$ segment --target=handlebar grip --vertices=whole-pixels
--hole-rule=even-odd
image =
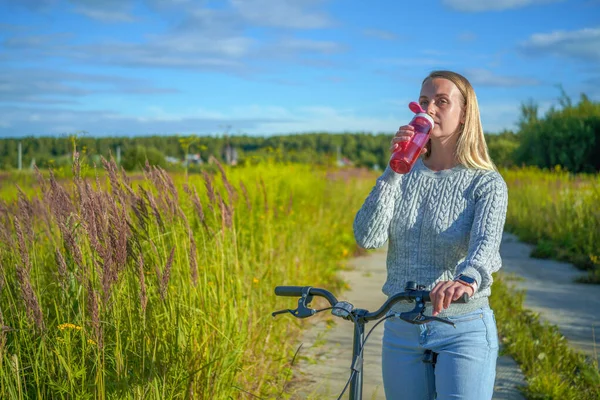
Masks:
[[[304,286],[279,286],[275,287],[275,294],[278,296],[297,297],[301,297],[303,292]]]
[[[459,298],[456,300],[452,302],[454,303],[467,303],[469,300],[469,295],[467,293],[463,293],[463,295]]]

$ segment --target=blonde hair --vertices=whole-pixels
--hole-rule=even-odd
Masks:
[[[477,99],[474,89],[468,80],[463,76],[454,72],[441,70],[432,72],[423,80],[423,84],[429,79],[442,78],[450,81],[456,85],[463,98],[463,104],[465,115],[464,125],[461,124],[461,128],[455,152],[456,158],[459,163],[469,168],[489,170],[497,170],[489,155],[488,150],[483,131]],[[431,144],[429,142],[427,147],[428,151],[423,157],[428,158],[431,153]]]

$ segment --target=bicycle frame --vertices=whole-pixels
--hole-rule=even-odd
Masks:
[[[350,385],[349,400],[362,400],[363,384],[363,363],[362,348],[364,340],[365,322],[361,317],[355,319],[354,324],[353,346],[352,365],[351,369],[354,371],[354,375],[351,380]]]

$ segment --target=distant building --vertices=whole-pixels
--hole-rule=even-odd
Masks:
[[[341,157],[341,158],[337,160],[337,165],[341,167],[344,166],[353,166],[354,164],[351,160],[346,157]]]
[[[166,162],[172,164],[179,164],[181,162],[178,158],[169,156],[166,156],[165,159]]]
[[[223,155],[225,162],[229,165],[237,165],[238,161],[238,152],[236,148],[232,146],[228,143],[223,149]]]
[[[170,156],[166,156],[165,159],[167,163],[174,164],[181,164],[185,166],[187,161],[188,166],[189,165],[200,165],[204,163],[200,154],[187,154],[186,158],[182,160],[175,157]]]
[[[187,157],[186,161],[190,164],[200,165],[204,163],[200,154],[198,153],[194,154],[188,154]]]
[[[348,166],[353,166],[354,164],[351,160],[346,157],[342,156],[341,151],[341,146],[337,146],[337,161],[336,159],[337,166],[341,167]]]

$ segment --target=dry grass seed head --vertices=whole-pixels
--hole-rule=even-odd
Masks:
[[[146,287],[145,283],[144,266],[143,256],[141,251],[138,258],[138,274],[140,286],[140,302],[143,313],[145,313],[148,301]]]
[[[25,237],[19,218],[15,216],[14,221],[14,225],[17,238],[17,242],[18,248],[20,255],[22,264],[25,268],[28,273],[31,271],[32,265],[30,261],[29,255],[28,248]]]
[[[68,271],[65,259],[58,247],[55,251],[55,258],[59,279],[59,283],[64,290],[66,290],[67,283],[68,277]]]
[[[203,169],[202,173],[206,188],[208,197],[209,199],[208,207],[210,208],[211,212],[214,212],[214,206],[216,203],[216,198],[215,191],[213,185],[212,179],[209,174],[205,171]]]
[[[36,326],[39,331],[43,331],[45,327],[42,311],[37,298],[33,290],[30,282],[29,273],[25,268],[19,267],[17,264],[16,269],[16,275],[21,291],[22,300],[24,301],[27,311],[29,317]]]
[[[240,182],[240,187],[244,196],[248,211],[250,211],[252,210],[252,206],[247,189],[243,182],[241,180]]]
[[[163,301],[166,299],[166,295],[168,290],[168,284],[170,279],[170,275],[174,257],[175,245],[171,251],[164,270],[162,276],[159,287],[160,294]]]
[[[187,234],[189,234],[190,246],[189,254],[190,270],[192,281],[194,285],[197,285],[198,278],[197,253],[196,243],[193,234],[193,233],[190,229]]]

